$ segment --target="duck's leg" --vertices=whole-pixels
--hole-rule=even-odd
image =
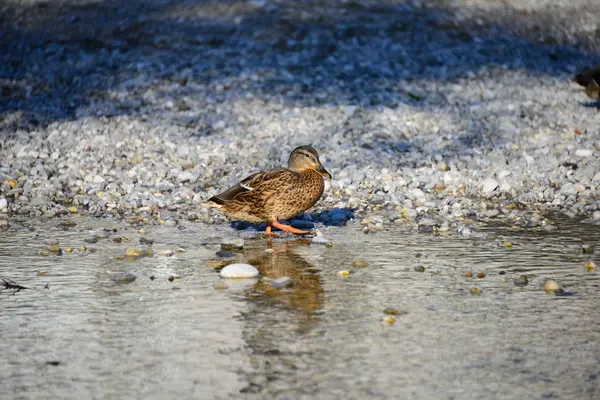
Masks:
[[[288,225],[284,225],[280,223],[275,219],[272,220],[271,225],[282,230],[286,232],[286,236],[290,233],[292,233],[298,235],[304,235],[312,233],[309,231],[305,231],[294,228],[293,227]],[[267,228],[268,230],[269,228],[269,224]]]
[[[273,224],[272,222],[268,222],[267,225],[265,232],[265,235],[268,237],[276,237],[280,235],[271,232],[271,231]]]

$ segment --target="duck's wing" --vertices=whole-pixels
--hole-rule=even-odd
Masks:
[[[293,175],[293,171],[282,168],[278,168],[265,171],[259,172],[249,176],[230,188],[208,200],[217,204],[224,204],[229,201],[233,200],[237,197],[244,194],[249,194],[252,192],[260,193],[262,198],[266,193],[268,198],[268,192],[278,190],[282,184],[290,182],[291,175]]]

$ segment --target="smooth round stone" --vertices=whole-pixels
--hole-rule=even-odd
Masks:
[[[112,272],[114,273],[109,273],[109,279],[110,279],[116,283],[125,284],[133,282],[136,280],[136,276],[130,273],[126,272]]]
[[[544,282],[543,289],[544,291],[549,292],[554,292],[559,290],[560,288],[559,284],[556,281],[552,280],[547,280]]]
[[[246,278],[253,278],[259,276],[259,271],[253,266],[249,264],[240,263],[236,263],[225,266],[220,272],[220,276],[224,278],[231,278],[235,279]]]
[[[311,243],[316,244],[326,245],[330,242],[325,237],[321,236],[316,236],[312,238]]]

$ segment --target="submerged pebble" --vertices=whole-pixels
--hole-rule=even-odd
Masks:
[[[350,271],[346,270],[340,270],[342,271],[338,271],[338,275],[341,277],[347,277],[350,273]]]
[[[470,289],[470,293],[473,295],[480,295],[482,293],[481,289],[474,287]]]
[[[390,325],[395,323],[396,321],[396,319],[392,316],[388,315],[383,318],[382,323],[385,325]]]
[[[527,277],[528,276],[522,275],[521,276],[513,280],[513,282],[515,285],[520,287],[527,286],[529,282],[529,281]]]
[[[271,282],[271,286],[272,286],[279,289],[285,288],[292,287],[294,284],[293,280],[289,277],[281,277]]]
[[[228,285],[224,282],[220,281],[214,284],[214,289],[219,290],[223,290],[228,289]]]
[[[328,245],[330,242],[323,236],[316,236],[312,238],[311,243],[313,244]]]
[[[235,279],[244,278],[253,278],[259,276],[259,271],[253,266],[249,264],[238,263],[228,265],[222,269],[219,273],[221,277],[226,278],[231,278]]]
[[[587,272],[593,272],[596,266],[596,264],[594,262],[590,261],[585,264],[585,268]]]
[[[133,248],[127,248],[125,251],[125,255],[128,257],[138,257],[142,255],[142,253],[140,250]]]
[[[415,266],[414,269],[416,272],[423,272],[425,271],[425,267],[421,265],[417,266]]]
[[[134,274],[126,272],[110,272],[108,275],[110,279],[116,283],[123,284],[131,283],[132,282],[136,280],[136,276]]]
[[[468,271],[464,273],[464,277],[468,278],[472,278],[473,277],[473,273]]]
[[[364,261],[354,261],[353,263],[352,261],[352,266],[355,267],[367,267],[369,265],[368,262]]]
[[[559,284],[555,281],[550,279],[545,281],[543,286],[543,290],[547,292],[554,292],[559,290],[560,288]]]

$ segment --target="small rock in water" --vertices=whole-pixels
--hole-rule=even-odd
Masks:
[[[547,280],[544,282],[543,289],[544,291],[549,292],[554,292],[559,290],[561,288],[560,287],[556,281],[552,280]]]
[[[472,278],[473,276],[472,272],[468,271],[464,273],[464,276],[467,278]]]
[[[249,264],[236,263],[228,265],[222,269],[219,273],[221,277],[226,278],[231,278],[235,279],[240,278],[253,278],[259,276],[259,271],[253,266]]]
[[[289,277],[282,277],[275,280],[271,283],[272,286],[279,289],[285,288],[292,287],[294,283],[293,280]]]
[[[596,266],[596,264],[594,262],[590,261],[586,263],[585,266],[587,272],[593,272]]]
[[[221,243],[221,250],[230,251],[243,249],[244,245],[244,240],[240,238],[224,238]]]
[[[345,270],[341,270],[343,271],[338,271],[338,275],[341,277],[345,277],[349,276],[350,272],[351,271]]]
[[[392,316],[389,315],[384,317],[382,323],[385,325],[390,325],[395,323],[396,321],[396,319]]]
[[[324,236],[316,236],[312,238],[311,243],[314,244],[326,245],[330,243]]]
[[[48,246],[46,249],[48,252],[53,253],[60,256],[63,252],[61,248],[57,245],[50,245],[52,246]]]
[[[214,288],[217,290],[223,290],[228,289],[228,285],[226,283],[219,281],[214,284]]]
[[[138,257],[142,254],[140,250],[133,248],[127,248],[125,252],[125,255],[129,257]]]
[[[513,280],[513,282],[515,285],[520,287],[527,286],[529,282],[527,276],[523,275],[521,275],[521,276]]]
[[[470,289],[470,293],[473,295],[480,295],[482,291],[481,290],[481,289],[474,287]]]
[[[465,226],[460,226],[457,230],[457,232],[458,236],[463,237],[470,237],[472,234],[473,233],[471,229]]]
[[[425,271],[425,267],[421,265],[417,266],[415,266],[414,269],[416,272],[423,272]]]
[[[2,197],[1,199],[0,197],[0,212],[3,212],[8,209],[8,203],[7,199]]]
[[[594,249],[593,246],[589,245],[583,245],[582,248],[582,253],[585,254],[592,254],[594,253]]]
[[[486,274],[482,272],[481,272],[477,274],[477,278],[480,279],[482,279],[486,277]]]
[[[216,255],[219,257],[228,258],[233,257],[236,255],[231,251],[220,250],[216,252]]]
[[[140,244],[147,245],[151,245],[155,242],[153,240],[145,238],[146,237],[141,237],[139,240]]]
[[[132,282],[136,280],[136,276],[133,274],[126,272],[111,272],[108,274],[110,279],[116,283],[123,284],[127,284]]]
[[[364,261],[354,261],[353,263],[352,261],[352,266],[355,267],[367,267],[369,265],[368,262]]]
[[[397,309],[390,307],[388,307],[383,310],[384,314],[391,315],[402,315],[407,313],[405,311],[401,311]]]
[[[174,253],[174,251],[170,250],[162,250],[164,251],[160,251],[158,254],[162,256],[166,256],[169,257],[173,255]]]

